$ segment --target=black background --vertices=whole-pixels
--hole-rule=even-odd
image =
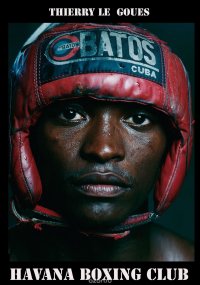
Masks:
[[[11,277],[9,267],[18,267],[22,268],[29,267],[72,267],[77,271],[81,267],[140,267],[146,269],[153,267],[157,268],[159,267],[164,268],[168,267],[177,268],[185,267],[189,269],[189,278],[188,283],[192,285],[199,276],[199,253],[200,249],[199,242],[199,212],[198,161],[199,153],[197,135],[198,137],[198,103],[199,99],[198,92],[198,80],[199,57],[198,53],[199,47],[199,40],[198,40],[200,28],[198,23],[199,15],[199,10],[193,3],[182,4],[175,6],[169,3],[164,2],[160,2],[150,9],[151,14],[147,17],[115,17],[116,8],[112,8],[112,17],[105,17],[100,19],[89,17],[50,17],[48,8],[58,6],[58,7],[75,6],[74,3],[65,3],[61,5],[55,1],[50,1],[46,4],[41,6],[42,2],[26,2],[25,6],[17,1],[8,5],[9,7],[2,9],[0,23],[1,39],[0,50],[2,59],[0,63],[1,69],[0,83],[2,87],[0,96],[1,110],[0,114],[1,138],[6,138],[8,133],[7,108],[1,106],[7,106],[8,93],[7,74],[6,70],[9,72],[11,65],[19,49],[26,39],[41,22],[84,22],[82,21],[91,22],[97,21],[106,22],[125,22],[138,23],[142,22],[141,26],[148,29],[169,43],[175,53],[181,57],[189,73],[192,88],[193,104],[193,110],[196,114],[195,119],[195,156],[193,151],[193,156],[190,169],[186,177],[185,182],[179,195],[169,209],[164,213],[159,222],[188,238],[193,240],[195,236],[195,263],[191,262],[174,262],[150,263],[146,262],[140,263],[122,263],[118,262],[114,264],[103,263],[95,264],[81,264],[77,263],[61,264],[45,263],[40,264],[26,263],[8,263],[4,261],[9,261],[7,253],[7,247],[6,244],[1,252],[1,257],[2,263],[0,269],[0,276],[3,278],[4,273],[7,280]],[[8,143],[7,139],[1,139],[1,172],[0,170],[2,191],[0,192],[2,201],[0,209],[2,211],[1,228],[1,237],[7,239],[7,190],[8,157],[7,155]],[[132,2],[128,5],[124,3],[119,5],[135,7],[149,7],[150,0],[148,4]],[[142,284],[150,283],[143,280]],[[102,2],[97,6],[102,7]],[[169,283],[164,280],[164,284]],[[180,284],[179,279],[176,283]],[[106,7],[111,5],[107,4]]]
[[[195,23],[137,23],[142,27],[150,31],[169,44],[171,48],[182,60],[188,72],[191,84],[193,103],[193,111],[194,109],[194,62],[195,28]],[[194,239],[194,153],[190,168],[180,193],[167,211],[159,218],[158,223],[163,225],[186,238],[193,241]],[[9,69],[10,69],[19,50],[24,43],[28,38],[40,25],[40,23],[30,23],[9,23],[9,43],[8,47],[9,55]]]

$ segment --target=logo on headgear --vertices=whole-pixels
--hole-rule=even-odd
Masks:
[[[41,44],[41,56],[40,60],[41,70],[48,68],[48,72],[41,72],[41,82],[45,82],[67,76],[90,73],[111,72],[120,73],[142,78],[155,82],[161,85],[165,85],[165,73],[162,49],[158,43],[141,35],[134,33],[122,31],[121,30],[117,31],[110,29],[88,29],[86,30],[73,30],[53,37],[55,38],[48,39]]]
[[[62,35],[50,42],[48,47],[47,50],[48,53],[47,56],[49,55],[50,58],[55,61],[64,61],[68,60],[74,56],[78,51],[80,48],[80,43],[79,39],[75,36],[71,35]]]

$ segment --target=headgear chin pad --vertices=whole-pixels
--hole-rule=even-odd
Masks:
[[[34,208],[40,200],[42,192],[42,185],[29,140],[30,129],[37,121],[44,108],[56,100],[77,96],[84,97],[84,90],[88,90],[87,95],[96,96],[102,98],[138,103],[150,105],[166,115],[172,123],[172,126],[179,136],[172,143],[162,167],[155,189],[155,212],[159,214],[168,208],[180,189],[190,160],[192,147],[192,121],[189,85],[187,74],[181,61],[168,47],[165,43],[147,31],[132,25],[116,25],[79,23],[75,24],[52,24],[43,31],[37,31],[23,47],[14,63],[12,81],[12,97],[11,148],[11,167],[16,187],[16,197],[23,208]]]

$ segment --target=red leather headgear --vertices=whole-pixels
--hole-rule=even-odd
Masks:
[[[11,164],[12,174],[16,183],[16,197],[22,207],[32,209],[38,205],[42,192],[42,186],[39,173],[30,147],[29,136],[29,130],[37,121],[43,108],[57,99],[70,98],[74,91],[78,90],[81,98],[83,89],[97,90],[98,96],[115,100],[122,100],[148,104],[166,114],[173,123],[173,127],[181,135],[172,144],[161,170],[159,179],[156,184],[155,193],[155,213],[160,214],[169,206],[177,194],[183,181],[191,157],[192,141],[192,129],[191,106],[187,73],[180,59],[169,49],[165,43],[147,31],[132,25],[125,24],[117,25],[79,23],[75,24],[59,24],[48,25],[43,32],[39,31],[28,40],[21,50],[14,64],[12,79],[12,112],[11,135]],[[153,213],[146,213],[133,217],[132,222],[137,224],[149,220]]]

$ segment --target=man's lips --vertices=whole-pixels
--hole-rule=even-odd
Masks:
[[[78,191],[88,196],[99,197],[115,197],[120,195],[126,191],[130,188],[130,184],[122,177],[114,173],[109,172],[105,173],[97,172],[92,172],[79,176],[81,177],[77,178],[74,184],[78,187]]]
[[[123,192],[124,194],[125,189],[121,187],[114,185],[94,184],[89,184],[85,185],[81,185],[79,189],[78,190],[82,193],[88,196],[99,197],[105,197],[103,198],[110,197],[115,197],[121,195]]]

